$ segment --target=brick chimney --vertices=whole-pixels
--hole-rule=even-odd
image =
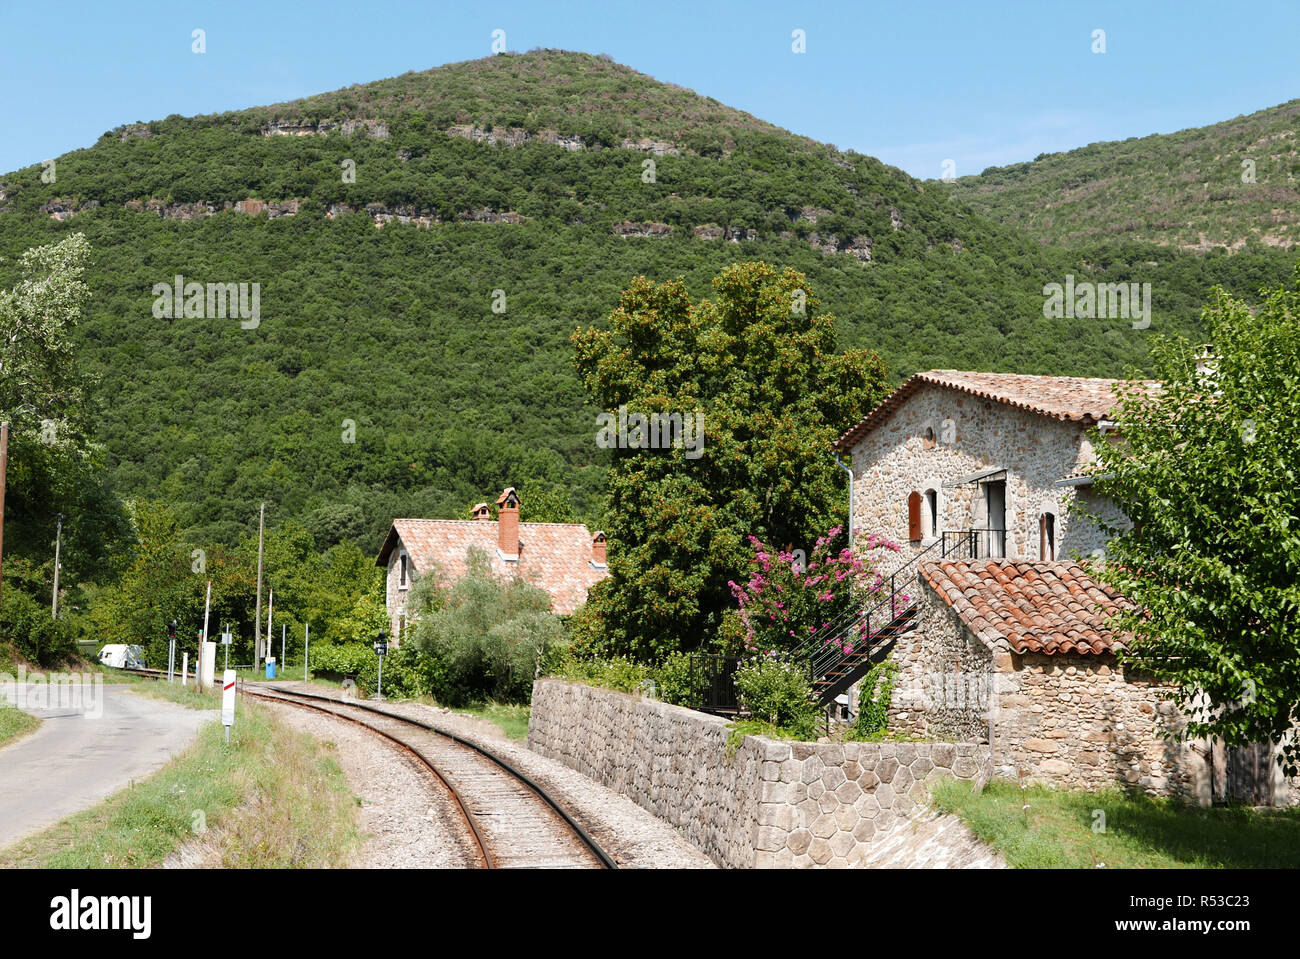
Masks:
[[[506,560],[517,560],[519,553],[519,499],[514,488],[510,487],[505,489],[497,501],[498,511],[498,549]]]
[[[607,553],[606,534],[602,531],[598,531],[594,536],[592,542],[592,554],[591,561],[593,565],[603,567],[607,565]]]
[[[471,513],[472,518],[477,521],[491,521],[489,505],[485,502],[481,502],[472,508]]]

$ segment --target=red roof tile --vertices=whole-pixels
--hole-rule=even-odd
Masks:
[[[417,573],[427,572],[435,563],[451,582],[465,575],[467,553],[472,544],[482,547],[487,553],[494,571],[503,578],[519,577],[547,591],[552,596],[552,610],[558,615],[569,615],[585,602],[588,589],[608,574],[608,569],[592,566],[592,536],[583,524],[519,523],[519,561],[506,563],[498,552],[498,525],[496,521],[471,520],[395,519],[377,561],[378,566],[387,566],[389,556],[400,538]]]
[[[911,395],[924,385],[936,385],[1002,403],[1050,418],[1092,424],[1106,418],[1116,405],[1115,386],[1127,384],[1124,380],[1096,378],[1028,375],[944,370],[932,370],[913,375],[864,418],[837,441],[836,448],[847,451],[872,429],[881,423]],[[1147,389],[1158,387],[1157,381],[1141,381]]]
[[[945,561],[922,564],[921,575],[981,640],[988,642],[1005,639],[1016,653],[1027,653],[1097,655],[1122,649],[1124,637],[1117,637],[1107,625],[1108,618],[1121,610],[1133,609],[1131,602],[1108,586],[1097,582],[1078,564],[1066,562],[1015,562],[1003,560]]]

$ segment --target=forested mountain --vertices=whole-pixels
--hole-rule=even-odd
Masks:
[[[322,547],[348,540],[372,551],[392,516],[454,516],[508,484],[519,487],[525,504],[567,490],[580,516],[597,519],[608,452],[595,447],[596,421],[575,372],[571,332],[603,321],[633,277],[683,278],[693,296],[707,295],[709,280],[737,260],[759,260],[805,273],[825,308],[840,319],[840,346],[878,350],[896,379],[921,368],[950,367],[1083,375],[1118,375],[1129,365],[1145,366],[1149,337],[1160,330],[1193,328],[1211,284],[1246,293],[1287,278],[1293,257],[1273,249],[1194,258],[1172,247],[1133,243],[1046,248],[1022,229],[982,216],[952,196],[988,199],[962,186],[920,182],[871,158],[808,140],[600,57],[543,50],[455,64],[272,107],[135,124],[110,131],[88,148],[0,177],[0,288],[13,283],[19,253],[80,231],[91,244],[91,304],[76,336],[103,408],[93,424],[118,495],[166,499],[195,542],[231,542],[256,524],[256,503],[268,500],[272,521],[298,517]],[[1044,318],[1043,286],[1071,275],[1100,282],[1151,282],[1154,321],[1144,330],[1123,319]],[[258,284],[260,314],[252,321],[162,311],[156,287],[179,277],[202,284]]]
[[[1170,134],[1091,144],[1068,152],[1039,155],[1034,161],[987,169],[979,175],[962,177],[949,185],[953,195],[992,219],[1022,227],[1044,243],[1063,244],[1119,239],[1154,242],[1196,252],[1219,248],[1290,248],[1300,244],[1300,99],[1223,122]]]

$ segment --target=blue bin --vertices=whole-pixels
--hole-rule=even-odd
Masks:
[[[265,679],[276,679],[276,661],[273,657],[267,659],[265,665]]]

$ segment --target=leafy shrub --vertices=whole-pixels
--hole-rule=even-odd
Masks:
[[[898,669],[897,664],[887,660],[875,666],[862,681],[860,686],[857,718],[852,731],[852,737],[856,739],[866,739],[887,729],[889,709]]]
[[[693,681],[689,654],[677,652],[670,655],[658,669],[655,676],[659,697],[669,703],[693,708],[699,705],[703,696],[702,675]]]
[[[801,738],[810,738],[816,735],[819,712],[806,671],[798,665],[774,656],[757,656],[742,664],[735,673],[735,684],[743,704],[754,719],[777,727]]]
[[[579,681],[592,685],[628,692],[639,692],[653,679],[650,667],[623,657],[611,657],[598,659],[583,659],[571,658],[565,661],[556,674],[566,679]]]
[[[446,686],[446,671],[444,665],[435,659],[422,655],[408,645],[391,649],[385,658],[383,673],[383,693],[387,698],[408,698],[424,695],[439,696]],[[378,688],[378,657],[372,645],[358,644],[312,645],[310,656],[310,666],[313,674],[330,673],[355,677],[361,695],[372,695]]]
[[[49,606],[39,602],[23,591],[11,587],[2,591],[3,606],[0,616],[0,639],[9,642],[21,656],[30,661],[44,666],[63,662],[76,651],[71,629],[65,620],[54,622]]]
[[[469,549],[466,574],[447,590],[442,606],[414,624],[411,645],[423,658],[445,670],[439,698],[453,706],[493,699],[504,702],[526,702],[530,698],[532,682],[550,647],[559,643],[564,633],[558,619],[549,612],[551,599],[546,592],[521,580],[502,581],[493,574],[486,552],[476,547]]]
[[[310,667],[313,674],[325,672],[347,675],[359,675],[377,657],[372,647],[357,643],[355,644],[322,645],[312,644],[310,652]]]

